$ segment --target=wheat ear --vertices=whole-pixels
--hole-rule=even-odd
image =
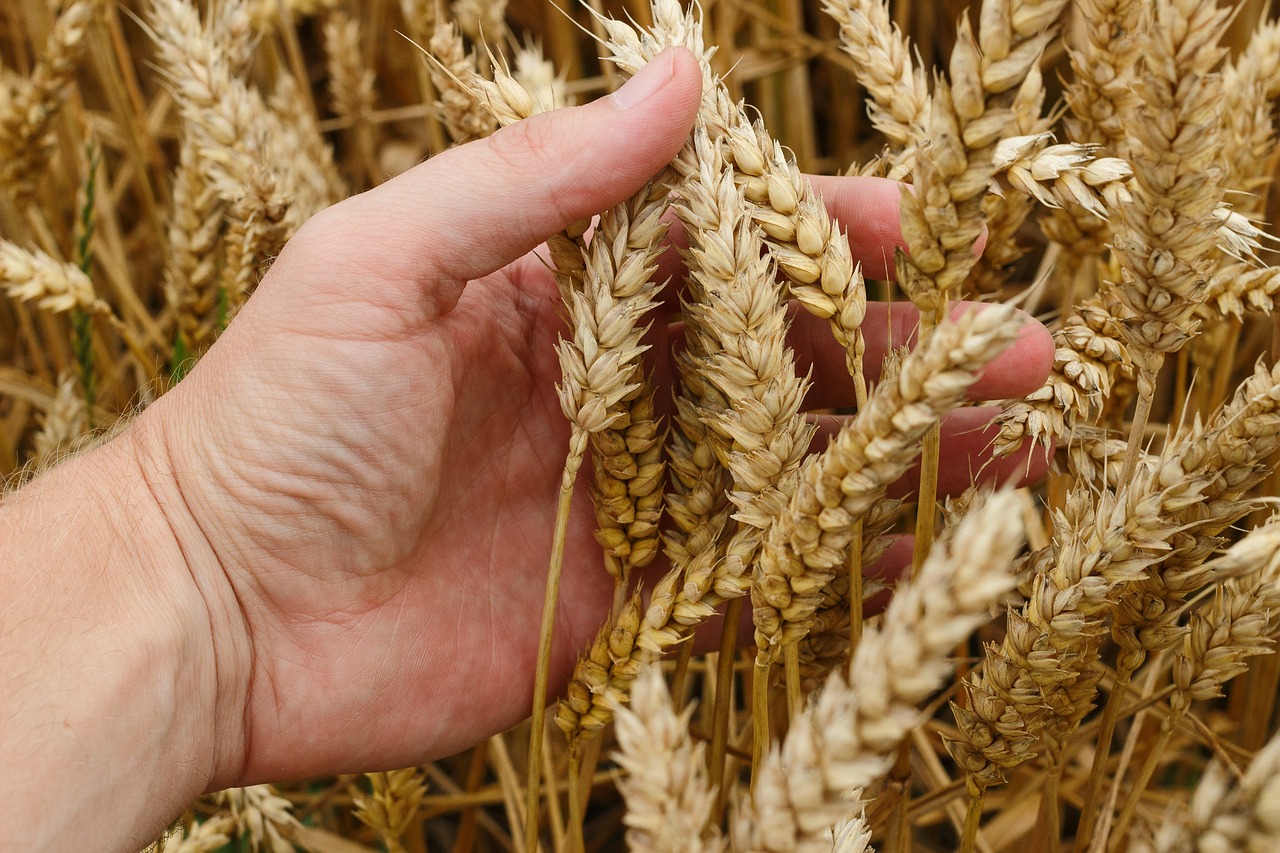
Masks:
[[[732,830],[736,851],[814,851],[831,849],[831,838],[822,834],[840,820],[858,816],[858,793],[888,771],[893,749],[921,719],[916,706],[946,680],[952,666],[947,658],[968,634],[987,619],[991,608],[1014,587],[1013,560],[1022,543],[1022,529],[1008,520],[1017,515],[1012,492],[997,493],[967,515],[948,543],[931,554],[913,580],[899,587],[881,625],[867,630],[850,663],[847,675],[833,674],[809,708],[795,718],[781,748],[769,751],[752,794],[743,798]]]
[[[354,815],[362,822],[374,830],[389,853],[406,853],[402,838],[416,817],[426,790],[422,771],[417,768],[406,768],[400,770],[365,774],[371,787],[371,793],[366,796],[362,792],[353,796]]]
[[[55,118],[64,100],[79,62],[86,48],[89,30],[106,3],[101,0],[77,0],[59,14],[40,57],[30,77],[22,79],[12,90],[6,82],[4,95],[0,95],[0,184],[20,201],[26,200],[34,191],[36,178],[46,170],[51,148],[48,138]]]
[[[627,849],[648,853],[715,853],[724,847],[715,827],[709,827],[714,797],[705,766],[705,744],[695,742],[688,732],[692,706],[677,715],[659,667],[651,664],[636,678],[630,707],[616,709],[617,763],[627,775],[619,782],[619,790],[626,802]]]
[[[983,367],[1015,339],[1020,325],[1012,309],[994,307],[967,313],[938,327],[933,338],[905,358],[897,382],[878,384],[864,409],[842,429],[825,451],[803,466],[800,483],[785,512],[776,519],[767,534],[752,586],[759,663],[774,662],[783,647],[805,636],[823,589],[846,560],[852,526],[880,500],[886,488],[907,470],[917,453],[920,439],[941,415],[958,404]]]
[[[1159,735],[1129,790],[1124,807],[1112,828],[1113,838],[1123,839],[1144,793],[1180,720],[1189,713],[1191,702],[1222,697],[1221,686],[1247,669],[1247,657],[1272,652],[1280,611],[1280,525],[1273,521],[1253,531],[1221,559],[1228,565],[1214,574],[1248,573],[1219,588],[1212,606],[1192,616],[1181,651],[1175,659],[1173,669],[1173,692],[1169,698],[1170,710],[1161,722]]]

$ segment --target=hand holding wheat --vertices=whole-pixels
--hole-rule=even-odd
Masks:
[[[701,86],[697,63],[677,49],[652,62],[615,96],[591,105],[543,115],[437,157],[398,180],[327,210],[303,228],[217,344],[182,383],[147,410],[122,438],[102,449],[133,458],[99,479],[110,492],[142,496],[122,516],[148,518],[147,529],[173,531],[150,555],[149,570],[163,566],[164,610],[209,629],[183,631],[182,667],[204,675],[186,705],[183,790],[410,764],[457,750],[513,724],[527,714],[560,462],[545,449],[564,446],[568,432],[554,387],[561,374],[554,343],[563,330],[554,275],[531,249],[560,228],[625,199],[669,162],[689,134]],[[614,582],[601,568],[591,509],[581,501],[570,522],[552,682],[561,684],[610,605]],[[832,209],[853,231],[854,252],[870,265],[892,254],[899,191],[892,183],[843,179],[819,183]],[[989,367],[970,395],[991,398],[1024,394],[1042,383],[1051,357],[1047,333],[1029,321],[1019,342]],[[808,406],[847,405],[852,395],[842,350],[817,323],[798,316],[792,334],[798,360],[816,379]],[[962,488],[984,458],[986,412],[966,409],[950,422],[945,483]],[[873,307],[864,328],[872,365],[889,345],[905,344],[917,317],[912,309]],[[670,409],[669,308],[649,332],[660,408]],[[990,468],[993,477],[1039,474],[1043,462],[1006,458]],[[111,562],[111,575],[132,571],[128,560]],[[57,501],[57,488],[45,482],[45,505]],[[191,577],[167,563],[177,554]],[[74,463],[92,467],[99,452]],[[175,769],[151,767],[159,779]]]

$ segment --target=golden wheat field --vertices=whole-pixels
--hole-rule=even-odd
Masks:
[[[670,167],[630,200],[548,242],[565,304],[561,396],[573,438],[544,452],[566,471],[562,501],[595,501],[601,570],[616,579],[615,604],[555,705],[464,753],[417,768],[231,790],[204,796],[151,849],[159,851],[645,851],[1280,851],[1280,663],[1272,654],[1280,626],[1280,478],[1280,268],[1274,268],[1275,99],[1280,95],[1280,28],[1262,0],[705,0],[609,0],[557,7],[547,0],[12,0],[0,5],[0,472],[15,482],[94,442],[179,382],[228,324],[285,242],[311,215],[449,148],[541,111],[599,98],[673,44],[700,56],[705,84],[697,129]],[[1053,446],[1054,468],[1036,487],[938,496],[939,421],[1018,331],[1010,310],[950,316],[961,298],[1018,306],[1050,327],[1056,348],[1050,381],[1026,399],[1003,401],[995,451],[1009,454],[1028,441]],[[895,282],[865,278],[805,174],[871,174],[905,181]],[[687,231],[686,340],[674,417],[659,420],[639,341],[647,313],[666,295],[652,274],[668,213]],[[808,383],[785,344],[789,303],[827,319],[854,381],[840,431],[819,443],[801,409]],[[922,317],[918,346],[870,366],[860,326],[870,301],[914,302]],[[884,612],[863,605],[884,587],[861,572],[901,533],[915,533],[916,559]],[[694,655],[688,637],[718,610],[755,621],[752,643],[726,630],[717,653]],[[894,501],[886,489],[919,462],[920,493]],[[646,589],[636,579],[655,560],[671,567]]]

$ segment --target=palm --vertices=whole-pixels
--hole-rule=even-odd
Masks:
[[[553,345],[562,328],[554,282],[537,260],[529,259],[471,284],[450,314],[427,320],[414,309],[380,312],[380,323],[349,323],[352,315],[370,310],[369,292],[399,292],[399,283],[359,281],[355,272],[330,267],[323,283],[310,282],[308,311],[286,315],[272,308],[288,286],[269,279],[191,381],[198,390],[202,372],[237,375],[244,393],[229,395],[228,407],[244,406],[237,421],[262,425],[256,440],[239,439],[242,447],[264,449],[238,458],[240,481],[272,484],[269,495],[256,488],[246,505],[272,505],[271,513],[240,513],[240,528],[219,537],[242,544],[222,564],[252,568],[228,573],[243,602],[258,661],[250,700],[253,736],[281,747],[298,733],[277,713],[282,699],[316,699],[312,731],[335,731],[368,713],[378,714],[380,738],[354,757],[349,742],[340,747],[352,769],[402,762],[415,743],[462,747],[527,715],[557,492],[569,433],[554,394],[560,372]],[[594,539],[591,505],[583,493],[573,506],[552,678],[560,683],[608,610],[613,587]],[[335,766],[323,744],[307,743],[304,753],[320,773]],[[239,340],[256,341],[254,359],[221,368],[218,362],[237,361]],[[280,494],[321,496],[282,514]],[[283,364],[303,364],[313,380],[303,387]],[[396,660],[395,679],[385,665]]]

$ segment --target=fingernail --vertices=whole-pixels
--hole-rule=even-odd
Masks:
[[[619,109],[629,109],[643,102],[663,88],[674,77],[674,64],[670,48],[649,62],[621,88],[612,94],[612,99]]]

